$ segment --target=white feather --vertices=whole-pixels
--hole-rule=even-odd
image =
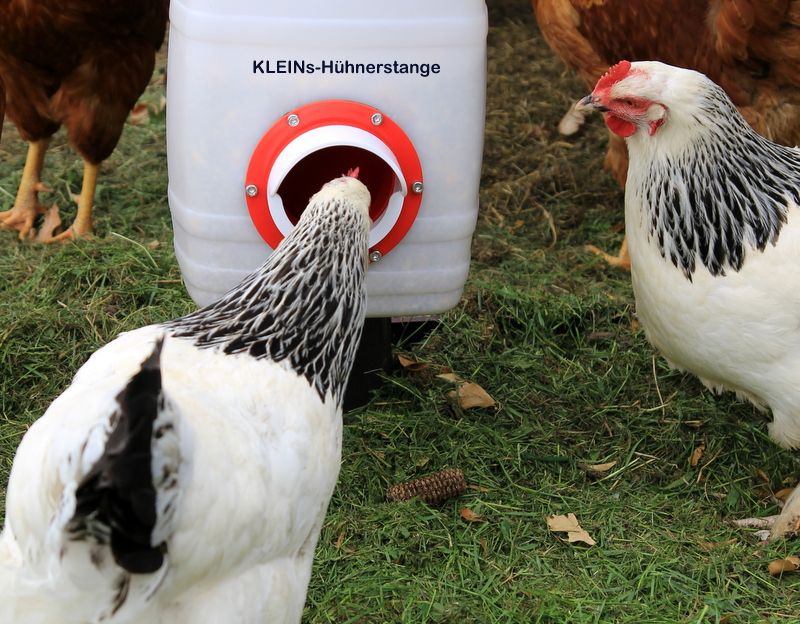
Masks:
[[[329,396],[323,403],[304,378],[270,361],[223,353],[217,349],[198,350],[189,340],[166,337],[161,356],[162,384],[174,410],[175,435],[162,445],[171,456],[181,455],[179,502],[171,527],[159,529],[168,534],[168,569],[155,594],[148,598],[152,582],[131,585],[131,598],[109,622],[233,622],[225,605],[238,604],[238,622],[297,622],[302,611],[316,540],[340,468],[341,416]],[[112,601],[114,577],[87,565],[86,545],[65,540],[63,529],[74,511],[74,494],[77,484],[102,451],[104,422],[97,422],[97,414],[111,414],[114,398],[152,350],[163,329],[153,326],[126,333],[96,352],[78,372],[73,383],[28,431],[17,453],[8,490],[6,526],[0,545],[0,621],[27,624],[56,621],[67,624],[99,621]],[[265,609],[285,616],[259,620]],[[43,596],[50,595],[54,611],[49,611]],[[210,606],[224,596],[216,611]],[[227,619],[212,615],[227,612]]]
[[[771,407],[774,419],[770,432],[775,441],[785,447],[797,447],[800,443],[800,352],[800,211],[793,206],[781,232],[780,243],[761,252],[750,251],[741,271],[713,277],[704,266],[699,265],[690,282],[646,240],[640,210],[632,203],[626,210],[626,225],[637,314],[649,340],[673,366],[696,374],[707,387],[715,391],[732,390],[762,408]]]
[[[800,208],[781,187],[777,193],[786,197],[785,222],[776,227],[776,239],[765,243],[763,251],[754,246],[751,233],[734,226],[734,239],[741,241],[745,256],[740,267],[725,266],[714,275],[701,260],[702,250],[697,251],[691,279],[669,259],[672,252],[686,256],[685,243],[664,237],[663,250],[659,249],[653,227],[654,218],[663,221],[668,212],[673,219],[690,223],[694,213],[705,219],[704,207],[689,202],[686,181],[693,176],[715,200],[721,202],[719,170],[711,156],[735,168],[745,158],[731,150],[764,149],[763,167],[782,184],[793,184],[784,174],[785,170],[798,179],[800,158],[783,148],[775,148],[752,132],[723,94],[702,74],[653,62],[637,62],[630,75],[612,88],[613,97],[642,96],[659,104],[658,109],[668,111],[666,123],[653,135],[644,123],[627,141],[631,156],[626,187],[625,219],[637,313],[648,338],[673,367],[692,372],[713,391],[731,390],[774,414],[769,433],[778,444],[792,448],[800,446],[800,281]],[[766,197],[757,188],[772,181],[759,178],[754,171],[737,169],[738,184],[752,184],[745,192],[751,200],[748,209],[768,227],[768,207],[755,201]],[[675,188],[680,210],[667,201],[656,212],[650,202],[663,183]],[[720,204],[722,217],[730,219],[730,207]],[[712,240],[722,233],[709,227],[708,235]]]
[[[7,491],[5,528],[0,536],[0,623],[29,624],[284,624],[300,622],[317,539],[339,472],[341,449],[341,399],[359,338],[365,310],[364,272],[367,252],[369,192],[353,178],[339,178],[318,192],[295,230],[261,268],[219,302],[182,319],[125,333],[93,354],[65,390],[24,436],[14,461]],[[148,546],[166,545],[163,565],[153,574],[130,574],[117,564],[107,543],[69,533],[76,513],[76,491],[101,457],[119,419],[121,395],[163,338],[160,354],[161,395],[151,440],[151,473],[156,492],[156,520]],[[85,524],[102,531],[104,523]]]

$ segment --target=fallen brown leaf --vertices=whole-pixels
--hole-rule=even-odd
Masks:
[[[464,381],[460,376],[451,372],[439,374],[436,377],[452,383],[460,383]]]
[[[589,474],[595,476],[600,476],[604,475],[612,469],[618,462],[616,460],[611,462],[589,465],[591,464],[578,464],[579,468],[580,468]]]
[[[729,546],[733,545],[738,543],[738,539],[732,538],[727,540],[719,542],[713,542],[703,541],[698,544],[699,549],[705,552],[710,552],[718,548]]]
[[[143,125],[149,122],[150,111],[147,104],[140,102],[135,105],[128,116],[129,123],[133,125]]]
[[[346,533],[345,531],[341,531],[338,536],[337,540],[335,544],[335,549],[338,550],[341,548],[346,538]]]
[[[547,524],[551,531],[556,532],[566,532],[568,542],[572,543],[579,542],[592,546],[596,544],[595,540],[580,526],[575,515],[571,512],[566,515],[556,515],[547,517]]]
[[[690,457],[690,466],[694,468],[698,465],[704,453],[706,447],[705,442],[701,442],[693,451]]]
[[[476,491],[484,493],[491,491],[488,487],[476,485],[468,485],[467,487],[469,490]]]
[[[429,365],[426,363],[413,360],[407,357],[402,355],[398,355],[398,361],[402,367],[410,372],[416,372],[421,371],[427,369]]]
[[[514,224],[508,227],[508,230],[512,232],[512,233],[515,232],[525,224],[525,221],[520,219],[516,219],[518,220],[515,220]]]
[[[783,488],[774,493],[774,497],[777,499],[785,502],[789,495],[793,492],[795,488],[791,487]]]
[[[763,483],[768,484],[770,483],[770,479],[766,472],[761,469],[757,467],[754,467],[755,472],[757,476]]]
[[[468,522],[476,523],[484,520],[482,516],[474,512],[470,509],[466,507],[461,509],[460,514],[461,518]]]
[[[463,409],[494,407],[496,403],[492,397],[478,384],[472,382],[468,382],[459,386],[457,390],[447,393],[451,398],[455,398]]]
[[[789,556],[788,558],[771,561],[768,565],[768,570],[771,576],[779,576],[787,572],[794,572],[800,570],[800,557],[796,556]]]
[[[415,363],[414,360],[412,360],[404,355],[398,354],[397,359],[398,357],[398,362],[401,366],[405,368]]]

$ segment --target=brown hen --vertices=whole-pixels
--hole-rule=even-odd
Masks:
[[[41,172],[48,141],[61,125],[65,126],[70,142],[84,159],[84,174],[76,219],[68,230],[46,241],[90,236],[92,229],[92,207],[99,164],[111,154],[119,139],[127,116],[147,84],[153,71],[156,52],[164,39],[169,0],[0,0],[0,78],[5,84],[6,113],[30,146],[15,203],[11,210],[0,212],[0,227],[18,229],[21,239],[28,237],[36,217],[45,211],[38,201],[38,192],[47,190],[41,181]]]
[[[5,114],[5,90],[4,83],[0,75],[0,138],[2,138],[3,125]]]
[[[600,76],[618,60],[655,60],[700,71],[725,89],[750,125],[760,134],[776,142],[792,146],[800,143],[800,0],[649,0],[645,2],[625,0],[531,0],[539,26],[547,43],[565,63],[577,71],[590,91]],[[628,159],[624,140],[611,133],[605,164],[615,179],[624,187],[627,172]],[[592,247],[614,265],[629,268],[625,243],[618,257],[610,256]]]

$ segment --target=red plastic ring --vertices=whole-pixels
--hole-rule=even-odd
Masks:
[[[372,134],[386,145],[393,154],[402,173],[407,190],[397,220],[388,232],[369,249],[386,255],[404,238],[417,216],[422,198],[422,168],[414,145],[400,126],[379,109],[359,102],[340,100],[325,100],[304,105],[285,114],[262,136],[251,157],[246,174],[245,195],[248,209],[252,220],[261,237],[274,249],[284,237],[268,208],[267,183],[271,170],[279,156],[290,143],[305,133],[329,125],[350,126]],[[309,196],[318,190],[329,179],[309,180],[307,188],[303,188]],[[340,175],[352,165],[342,163],[343,170],[335,175]],[[382,211],[385,205],[376,207],[377,214]],[[376,193],[370,187],[374,202]]]

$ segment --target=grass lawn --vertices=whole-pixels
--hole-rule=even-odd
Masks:
[[[601,167],[606,135],[598,116],[577,138],[566,140],[556,133],[556,123],[571,101],[584,94],[582,84],[553,57],[537,32],[527,0],[490,0],[489,97],[480,219],[474,240],[472,272],[461,302],[424,341],[400,347],[406,355],[429,366],[390,375],[369,405],[346,415],[342,472],[319,544],[306,610],[305,622],[423,623],[612,622],[796,622],[800,620],[800,575],[770,578],[767,562],[800,551],[798,541],[762,546],[748,532],[728,526],[731,518],[776,513],[775,492],[798,481],[800,456],[778,449],[766,436],[766,417],[730,396],[714,397],[693,378],[670,370],[652,351],[636,324],[629,275],[608,269],[582,249],[588,241],[611,250],[621,242],[622,193]],[[122,331],[193,310],[174,258],[166,191],[164,113],[153,113],[147,123],[127,126],[118,149],[104,165],[97,196],[96,237],[92,242],[45,247],[18,243],[13,233],[0,233],[0,478],[5,484],[16,445],[28,425],[40,415],[90,353]],[[385,487],[447,467],[461,467],[472,487],[468,493],[435,509],[420,502],[384,504]],[[60,132],[49,153],[44,178],[55,190],[43,200],[58,202],[68,223],[75,214],[68,195],[80,188],[81,162]],[[0,207],[11,207],[26,149],[8,123],[0,147]],[[447,396],[453,386],[435,376],[446,367],[485,388],[497,400],[497,408],[463,410]],[[547,529],[547,515],[572,512],[597,543],[594,547],[570,544]],[[143,100],[157,105],[163,92],[163,62]],[[476,523],[461,518],[464,507],[481,516]],[[599,473],[586,466],[614,463]]]

